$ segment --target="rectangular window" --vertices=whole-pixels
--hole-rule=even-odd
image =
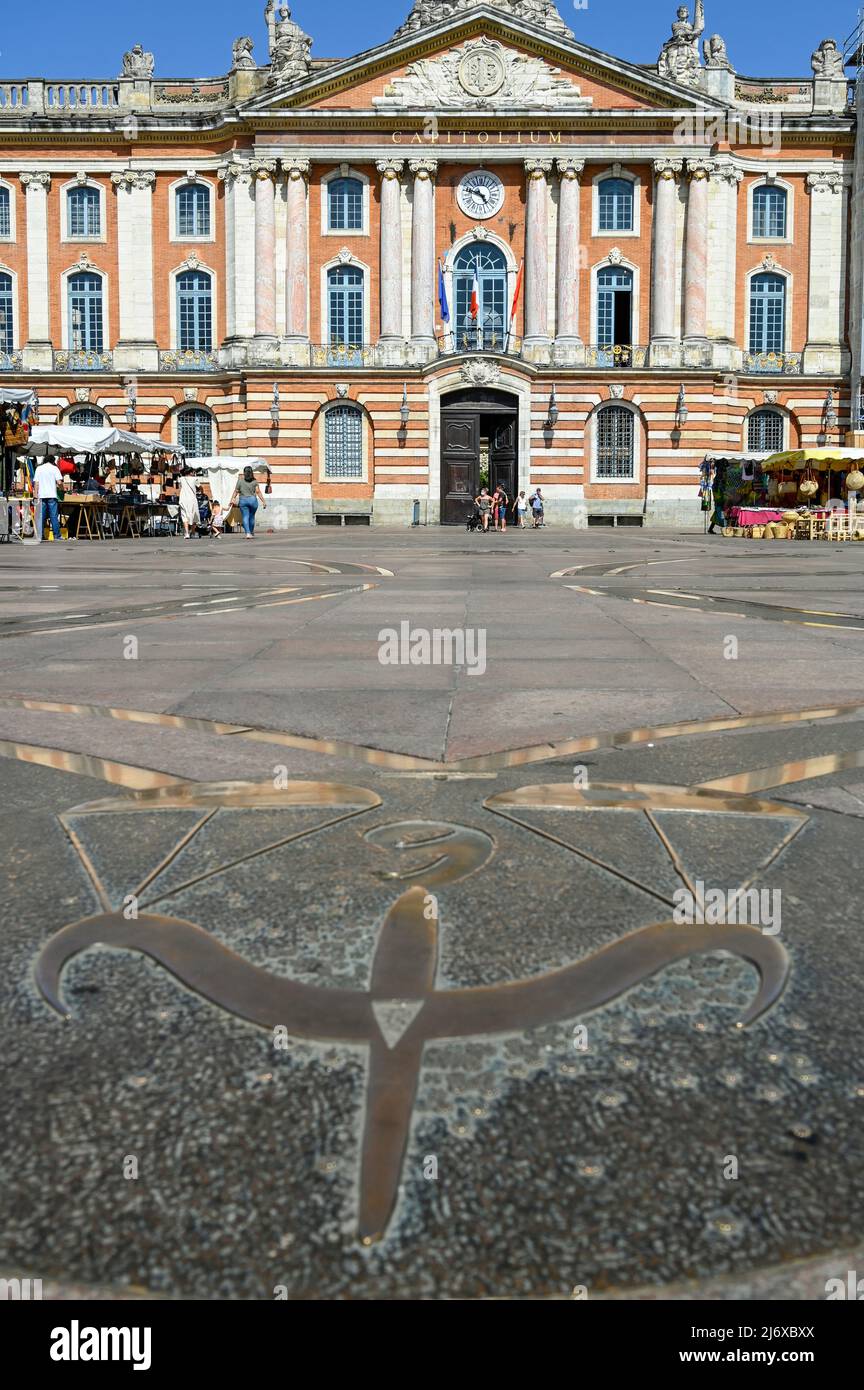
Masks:
[[[185,238],[203,238],[210,236],[210,202],[208,190],[204,187],[189,186],[179,190],[177,196],[177,236]]]
[[[79,238],[96,237],[100,235],[100,201],[98,192],[94,189],[77,189],[70,193],[68,203],[69,223],[68,234],[70,238]]]
[[[362,418],[360,410],[349,406],[337,406],[327,411],[325,418],[325,477],[329,479],[362,479]]]
[[[11,203],[9,191],[0,187],[0,238],[11,238]]]

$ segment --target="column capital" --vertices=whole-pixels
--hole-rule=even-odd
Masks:
[[[250,162],[237,160],[230,160],[218,166],[217,173],[218,178],[227,184],[234,183],[246,184],[250,182],[252,177]]]
[[[25,190],[29,191],[32,189],[41,189],[47,192],[50,187],[51,179],[51,174],[43,170],[37,171],[24,171],[19,174],[20,180]]]
[[[529,180],[545,180],[552,170],[553,161],[550,159],[534,158],[526,158],[523,162],[526,175]]]
[[[555,161],[557,172],[562,180],[577,180],[584,170],[585,164],[585,159],[567,158],[559,158]]]
[[[281,166],[289,181],[308,180],[311,162],[309,158],[300,157],[282,158]]]
[[[437,174],[438,166],[438,161],[434,159],[411,159],[409,162],[409,169],[416,179],[423,181],[426,180],[434,181]]]
[[[709,179],[715,168],[715,161],[711,159],[696,158],[686,160],[687,175],[691,182],[695,182]]]
[[[130,169],[119,172],[111,173],[111,182],[117,192],[123,189],[130,192],[134,189],[143,190],[152,189],[156,181],[156,171],[134,170]]]
[[[806,186],[810,192],[829,192],[835,194],[843,192],[844,178],[840,171],[830,170],[820,170],[806,174]]]
[[[249,163],[249,169],[256,180],[275,180],[277,168],[277,163],[276,159],[263,159],[255,157]]]
[[[723,182],[736,188],[743,178],[743,171],[729,161],[716,161],[710,177],[717,182]]]
[[[404,159],[381,159],[376,161],[376,170],[382,175],[382,179],[387,180],[398,179],[403,172],[405,163]]]
[[[653,160],[653,168],[657,179],[676,180],[682,170],[684,161],[680,158],[662,157]]]

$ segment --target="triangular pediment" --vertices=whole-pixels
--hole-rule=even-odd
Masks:
[[[284,86],[275,84],[244,107],[244,112],[261,116],[299,109],[352,111],[383,114],[403,110],[504,113],[537,110],[568,112],[607,110],[724,110],[724,104],[703,92],[677,84],[648,69],[607,54],[486,5],[481,5],[414,33],[405,34],[367,52],[313,70],[307,77]]]

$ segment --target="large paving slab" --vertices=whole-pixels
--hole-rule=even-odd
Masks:
[[[39,1276],[59,1292],[213,1298],[536,1297],[690,1298],[816,1298],[828,1277],[844,1278],[861,1236],[861,992],[864,976],[858,888],[864,792],[864,585],[856,546],[758,544],[692,536],[539,532],[472,543],[461,531],[350,532],[208,544],[71,545],[0,549],[0,778],[5,874],[0,945],[4,1064],[0,1273]],[[379,632],[411,627],[482,630],[485,666],[381,663]],[[748,892],[763,914],[757,922],[675,923],[681,889]],[[739,615],[710,611],[723,596],[741,603]],[[802,608],[830,610],[812,627]]]

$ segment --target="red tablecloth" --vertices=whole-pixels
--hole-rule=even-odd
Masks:
[[[741,527],[759,525],[763,525],[768,522],[778,522],[783,520],[783,514],[781,510],[766,508],[734,508],[730,508],[730,514],[734,519],[735,524]]]

